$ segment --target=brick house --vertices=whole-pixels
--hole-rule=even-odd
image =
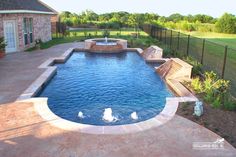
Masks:
[[[22,51],[33,46],[36,39],[40,39],[44,42],[51,40],[51,32],[53,29],[51,25],[52,18],[55,22],[57,16],[57,12],[39,0],[1,0],[0,5],[0,37],[4,37],[7,43],[6,52],[7,53]]]

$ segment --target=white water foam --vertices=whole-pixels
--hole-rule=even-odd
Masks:
[[[138,118],[137,112],[133,112],[131,115],[131,117],[133,120],[137,120]]]
[[[86,116],[83,115],[83,112],[80,111],[78,114],[78,117],[82,119]]]
[[[112,115],[112,109],[110,108],[106,108],[104,111],[103,116],[103,120],[107,122],[114,122],[118,120],[118,118]]]

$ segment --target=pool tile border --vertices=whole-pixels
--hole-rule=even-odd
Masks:
[[[31,102],[34,104],[34,108],[37,113],[46,121],[51,125],[58,128],[69,131],[74,131],[89,134],[105,134],[109,135],[116,134],[125,134],[136,133],[157,127],[158,127],[166,123],[171,120],[174,116],[177,110],[179,102],[183,102],[183,100],[190,101],[196,101],[196,99],[185,97],[170,97],[166,98],[166,104],[162,112],[153,118],[152,118],[148,120],[136,123],[124,125],[108,126],[100,126],[78,123],[63,119],[56,115],[49,109],[48,104],[47,102],[48,98],[33,98],[25,100],[19,101],[20,102]]]

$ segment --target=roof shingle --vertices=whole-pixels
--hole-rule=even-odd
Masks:
[[[9,10],[28,10],[33,11],[50,12],[55,13],[55,10],[52,9],[38,0],[0,0],[0,11]]]

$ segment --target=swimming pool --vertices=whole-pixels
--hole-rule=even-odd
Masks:
[[[57,64],[57,74],[42,91],[39,95],[41,97],[48,97],[48,103],[49,107],[54,113],[60,117],[71,121],[85,124],[100,125],[117,125],[134,123],[146,120],[154,117],[162,111],[165,105],[166,97],[172,96],[172,94],[164,82],[156,73],[152,65],[148,65],[137,53],[132,52],[113,54],[100,54],[84,52],[75,52],[65,64]],[[108,115],[112,110],[112,117]],[[109,122],[109,117],[114,119]]]

